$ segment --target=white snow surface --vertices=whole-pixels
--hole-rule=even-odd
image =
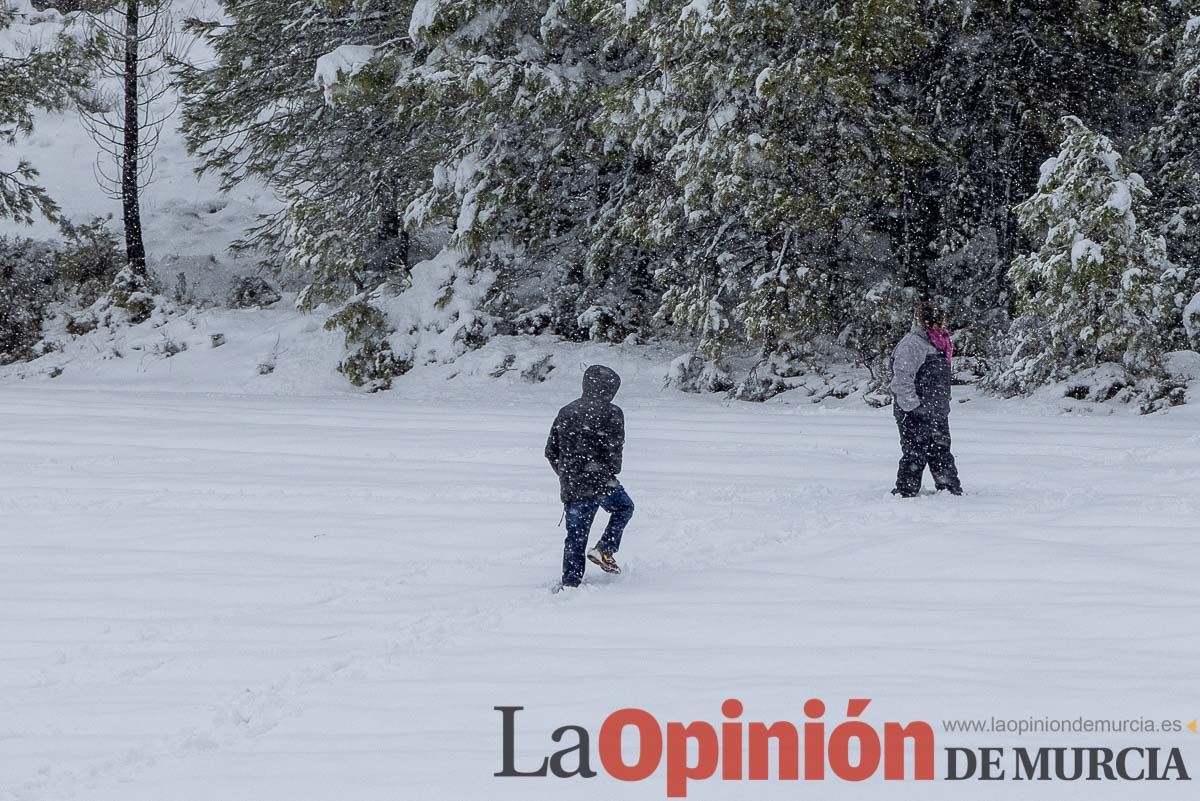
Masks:
[[[735,695],[747,705],[746,720],[802,720],[802,702],[823,697],[836,724],[847,697],[872,697],[868,720],[930,720],[942,746],[1064,744],[1062,740],[943,734],[941,719],[984,716],[1193,718],[1200,707],[1196,577],[1200,571],[1200,413],[1186,406],[1156,415],[1063,416],[1051,404],[991,400],[959,390],[952,424],[967,497],[890,498],[898,447],[890,411],[868,409],[858,400],[815,406],[791,393],[762,406],[662,390],[661,379],[673,350],[556,343],[534,338],[499,340],[453,364],[420,368],[384,395],[358,395],[330,376],[326,365],[339,340],[289,311],[214,314],[170,324],[169,335],[192,345],[169,359],[129,349],[124,357],[87,362],[82,351],[57,354],[66,372],[52,380],[30,365],[0,371],[0,795],[6,801],[316,800],[508,801],[665,798],[662,771],[645,783],[501,779],[500,705],[520,705],[518,756],[524,766],[555,750],[549,732],[576,723],[596,734],[605,715],[638,705],[666,720],[720,720],[719,703]],[[638,506],[620,554],[624,576],[596,575],[581,591],[553,596],[563,537],[556,482],[541,453],[555,410],[575,397],[582,367],[599,361],[619,369],[629,437],[622,479]],[[697,782],[688,797],[699,799],[952,799],[1015,798],[1010,783],[851,784]],[[1021,798],[1190,799],[1191,784],[1052,783],[1019,787]],[[519,366],[549,354],[557,366],[544,384],[523,381]],[[274,342],[279,364],[273,375],[256,376],[243,365]],[[1131,739],[1182,748],[1194,763],[1196,735],[1187,733]],[[1067,738],[1068,745],[1128,744],[1129,734]],[[487,377],[507,352],[517,363],[499,378]],[[228,339],[219,349],[205,345],[218,328]]]

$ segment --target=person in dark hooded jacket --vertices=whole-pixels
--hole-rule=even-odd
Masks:
[[[952,378],[952,346],[937,309],[929,301],[922,301],[916,306],[913,327],[897,346],[892,357],[892,378],[890,386],[894,397],[894,412],[899,431],[902,451],[894,494],[903,497],[919,496],[926,465],[930,469],[937,489],[961,496],[962,490],[955,459],[952,454],[949,422]]]
[[[616,477],[621,473],[625,434],[623,411],[612,402],[621,384],[616,372],[605,366],[593,365],[584,372],[582,397],[560,409],[551,429],[545,449],[545,456],[559,478],[567,529],[564,551],[562,585],[566,587],[579,586],[586,568],[585,557],[609,573],[619,573],[620,569],[613,556],[620,548],[624,530],[634,512],[634,503]],[[600,507],[611,514],[603,536],[594,548],[586,551],[591,526]]]

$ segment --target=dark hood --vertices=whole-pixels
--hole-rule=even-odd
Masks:
[[[617,394],[621,384],[621,380],[617,373],[610,368],[600,365],[594,365],[587,368],[583,378],[583,398],[590,400],[597,400],[605,402],[611,402]]]

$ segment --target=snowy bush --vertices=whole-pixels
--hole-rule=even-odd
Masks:
[[[793,345],[779,348],[767,358],[757,363],[730,393],[731,397],[744,401],[764,402],[784,393],[792,393],[789,397],[801,398],[814,403],[830,399],[840,400],[852,397],[861,397],[869,403],[868,397],[879,385],[868,369],[844,365],[845,357],[839,359],[830,355],[832,348],[804,348]],[[891,401],[889,395],[875,405],[885,405]]]
[[[125,258],[105,220],[97,219],[81,226],[60,220],[61,239],[45,242],[23,239],[0,238],[0,363],[38,356],[33,348],[43,337],[43,322],[60,311],[66,315],[66,333],[76,337],[94,330],[98,323],[96,315],[87,309],[112,288]],[[125,302],[135,306],[143,303],[145,298],[128,295]],[[134,317],[148,311],[135,309]]]
[[[1081,371],[1071,376],[1065,381],[1064,395],[1073,399],[1100,402],[1112,400],[1125,390],[1132,388],[1137,382],[1120,364],[1108,363]]]
[[[521,375],[522,379],[530,383],[543,383],[556,368],[553,355],[549,354],[533,360],[521,370]]]
[[[552,309],[547,305],[543,304],[535,308],[520,313],[513,318],[512,333],[535,335],[542,334],[551,328],[554,319]]]
[[[482,310],[496,276],[491,271],[475,269],[463,252],[448,248],[433,258],[414,266],[406,286],[398,292],[389,284],[376,293],[377,304],[386,314],[395,331],[389,338],[394,350],[412,360],[414,364],[446,363],[485,344],[494,331],[494,322]]]
[[[107,307],[109,311],[119,311],[125,319],[121,320],[110,319],[109,323],[124,322],[134,326],[149,319],[155,310],[157,303],[155,295],[155,288],[151,279],[131,267],[127,266],[119,271],[113,281],[107,297],[100,301],[101,305]]]
[[[110,220],[106,218],[95,218],[86,223],[76,224],[66,221],[59,223],[63,241],[55,250],[55,264],[58,278],[67,291],[73,294],[81,306],[89,306],[113,286],[114,281],[125,265],[126,258],[118,237],[109,226]]]
[[[31,240],[0,237],[0,366],[32,356],[31,348],[42,338],[42,328],[47,309],[54,297],[54,285],[56,277],[53,250],[46,244]]]
[[[1063,395],[1067,398],[1095,403],[1136,404],[1140,413],[1147,414],[1182,404],[1186,399],[1188,379],[1167,373],[1160,376],[1139,378],[1133,375],[1120,364],[1108,363],[1081,371],[1068,377],[1062,384]]]
[[[732,391],[732,396],[740,400],[762,402],[795,387],[799,377],[819,372],[821,360],[814,348],[791,340],[777,340],[775,347],[765,352],[762,357]]]
[[[412,366],[411,361],[399,358],[392,350],[387,337],[392,333],[385,314],[363,296],[351,301],[326,322],[327,330],[344,330],[347,354],[338,365],[338,370],[343,373],[354,386],[361,387],[373,392],[391,388],[393,379],[407,372]]]
[[[188,350],[188,346],[186,342],[169,337],[164,335],[159,341],[154,344],[153,351],[154,354],[164,359],[172,357]]]
[[[580,328],[587,331],[589,341],[610,342],[619,342],[625,339],[632,331],[622,319],[621,311],[605,306],[592,305],[579,316],[577,321]]]
[[[260,276],[243,276],[235,279],[232,284],[229,297],[229,305],[233,308],[243,309],[256,308],[266,308],[279,302],[282,298],[281,294],[273,286]]]
[[[1160,379],[1149,379],[1147,388],[1142,394],[1139,410],[1143,414],[1149,414],[1182,405],[1187,402],[1188,396],[1189,381],[1168,376]]]
[[[495,277],[485,271],[477,271],[468,266],[462,252],[445,249],[434,258],[416,265],[407,281],[400,285],[388,283],[355,298],[329,319],[326,326],[329,330],[341,329],[345,332],[348,351],[339,368],[355,384],[375,391],[389,388],[393,379],[419,364],[445,363],[483,345],[493,333],[493,322],[480,311]]]
[[[487,375],[492,378],[501,378],[515,372],[526,382],[534,384],[544,383],[556,368],[553,354],[542,355],[526,353],[505,353],[494,367],[487,371]]]
[[[680,357],[673,361],[668,370],[666,381],[668,386],[687,392],[723,392],[732,389],[734,385],[728,370],[698,354],[689,354]]]
[[[1172,378],[1186,382],[1200,381],[1200,352],[1194,351],[1178,351],[1167,354],[1163,361],[1167,374]]]

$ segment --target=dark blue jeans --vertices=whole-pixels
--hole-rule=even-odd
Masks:
[[[624,529],[632,517],[635,508],[632,500],[623,488],[617,487],[607,495],[575,501],[566,504],[565,515],[567,532],[564,549],[563,570],[563,585],[576,587],[583,579],[586,564],[585,555],[591,527],[598,509],[602,508],[611,514],[604,535],[596,546],[602,552],[612,554],[619,550]]]

